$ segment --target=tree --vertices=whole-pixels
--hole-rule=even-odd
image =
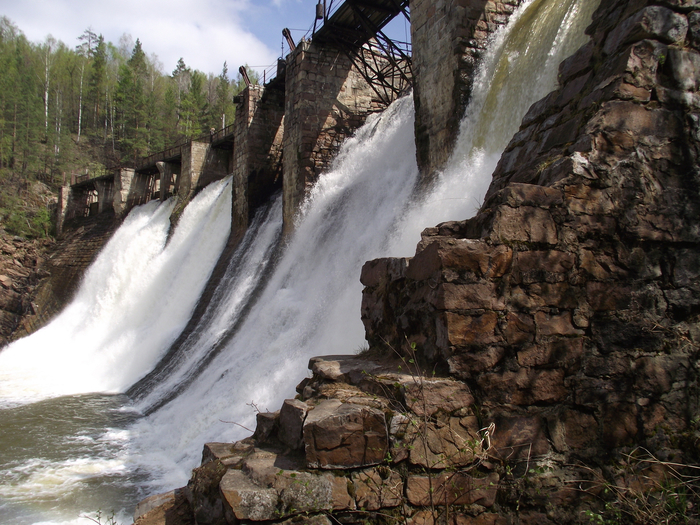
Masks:
[[[101,105],[104,99],[105,87],[106,80],[107,52],[103,36],[100,34],[97,38],[93,54],[93,59],[88,84],[87,100],[92,113],[92,128],[96,129],[101,120]],[[105,135],[102,140],[106,139]]]
[[[232,124],[235,111],[235,107],[232,102],[231,85],[228,75],[227,63],[224,61],[222,71],[217,78],[215,107],[213,113],[219,120],[217,123],[219,128],[223,129],[228,124]]]
[[[147,151],[147,139],[146,118],[147,112],[144,86],[147,73],[146,57],[138,38],[130,58],[119,70],[119,78],[116,93],[117,116],[119,120],[120,136],[120,143],[126,157],[136,159]]]
[[[77,142],[80,142],[82,127],[83,99],[83,84],[85,69],[90,62],[95,52],[95,46],[97,41],[97,37],[90,27],[83,32],[83,34],[77,39],[82,42],[75,48],[80,58],[80,85],[79,92],[78,115],[78,123]]]
[[[190,139],[201,135],[203,128],[206,124],[206,114],[207,108],[206,99],[202,90],[206,78],[204,74],[196,70],[190,74],[190,83],[188,92],[182,98],[180,109],[180,121],[182,130],[185,137]]]
[[[44,140],[46,141],[48,136],[49,110],[50,79],[51,69],[53,62],[53,53],[57,43],[53,36],[48,35],[41,49],[41,53],[43,61],[43,91],[44,113],[44,120],[45,136]]]

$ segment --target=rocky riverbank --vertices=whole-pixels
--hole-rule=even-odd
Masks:
[[[36,306],[33,300],[37,287],[41,281],[49,275],[46,266],[48,255],[55,245],[54,241],[50,239],[31,240],[15,236],[8,235],[4,230],[0,229],[0,347],[12,339],[15,332],[22,329],[22,321],[29,315],[33,315],[36,311]]]

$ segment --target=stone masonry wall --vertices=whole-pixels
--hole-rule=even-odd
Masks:
[[[522,0],[411,0],[411,33],[413,53],[414,91],[417,159],[423,178],[428,180],[446,164],[457,136],[460,122],[471,96],[472,84],[479,58],[486,47],[488,37],[501,25],[505,23]]]
[[[329,167],[343,140],[361,126],[369,114],[383,109],[384,105],[377,99],[375,93],[357,71],[344,53],[336,48],[329,46],[321,47],[303,40],[292,54],[287,58],[286,75],[284,148],[283,170],[284,174],[284,217],[285,231],[291,231],[295,215],[306,194],[323,170]]]
[[[182,152],[181,167],[181,172],[178,178],[178,195],[182,202],[187,203],[199,188],[199,179],[202,173],[206,161],[209,145],[206,143],[191,141],[188,148],[184,148]]]
[[[363,319],[372,348],[391,348],[408,356],[415,350],[423,363],[461,379],[469,385],[484,427],[494,423],[494,446],[509,446],[511,459],[521,458],[526,446],[530,464],[549,461],[550,475],[539,483],[552,483],[559,491],[527,495],[529,511],[559,524],[576,521],[560,514],[562,505],[595,509],[599,494],[592,489],[575,494],[564,489],[566,483],[598,476],[617,486],[610,464],[639,446],[659,462],[694,463],[698,459],[698,359],[700,347],[700,170],[699,95],[700,63],[697,2],[675,1],[664,4],[603,0],[588,31],[593,40],[560,66],[561,88],[533,105],[501,159],[483,207],[475,218],[426,229],[414,258],[373,260],[363,267]],[[651,485],[650,463],[636,473]],[[578,462],[586,468],[565,467]]]
[[[284,90],[271,84],[267,87],[252,85],[241,93],[242,101],[237,105],[234,132],[234,159],[233,230],[245,231],[256,208],[275,191],[282,186],[282,136],[284,129]]]

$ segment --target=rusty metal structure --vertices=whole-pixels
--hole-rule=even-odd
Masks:
[[[393,40],[382,31],[385,26],[397,16],[403,15],[410,22],[409,0],[348,0],[336,2],[332,0],[327,6],[323,5],[324,10],[323,25],[313,33],[313,42],[328,45],[333,45],[345,53],[382,101],[388,104],[406,91],[412,84],[413,75],[412,70],[410,44]]]

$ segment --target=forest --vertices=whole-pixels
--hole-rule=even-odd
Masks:
[[[148,54],[139,40],[125,34],[116,45],[89,28],[76,38],[77,45],[71,46],[49,36],[41,43],[29,42],[21,30],[8,18],[0,17],[0,225],[9,233],[26,237],[40,237],[52,234],[50,203],[57,187],[74,175],[100,176],[106,169],[133,164],[134,159],[160,151],[180,142],[233,123],[235,112],[233,97],[245,87],[241,74],[230,80],[227,64],[223,64],[219,74],[201,72],[188,67],[181,57],[172,73],[166,73],[156,54]],[[250,80],[257,83],[256,73],[248,69]]]

